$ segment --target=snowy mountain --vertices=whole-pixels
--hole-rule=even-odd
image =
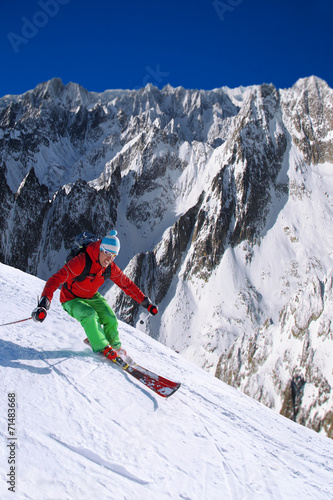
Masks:
[[[6,96],[0,100],[0,131],[1,153],[0,176],[1,203],[0,218],[0,257],[2,262],[45,279],[62,265],[76,234],[87,228],[103,237],[108,229],[117,228],[123,246],[117,263],[159,305],[160,315],[146,321],[146,329],[151,336],[200,366],[279,412],[329,436],[333,437],[332,374],[331,362],[333,350],[331,283],[332,278],[333,164],[333,92],[323,80],[311,77],[300,80],[290,89],[278,89],[268,84],[234,89],[224,87],[210,91],[189,90],[167,86],[161,90],[149,85],[138,91],[108,90],[101,94],[89,92],[73,82],[65,86],[59,79],[53,79],[20,96]],[[120,317],[138,328],[143,311],[113,288],[104,292]]]
[[[333,441],[287,419],[200,369],[150,337],[124,323],[120,325],[121,337],[130,354],[139,362],[164,375],[182,382],[181,388],[167,400],[158,396],[107,361],[98,357],[83,343],[84,333],[80,325],[62,310],[57,293],[53,306],[43,324],[27,321],[16,325],[0,327],[0,353],[1,401],[0,436],[1,458],[0,497],[5,500],[15,497],[19,500],[120,499],[150,500],[187,499],[193,500],[276,499],[328,500],[332,498],[333,480]],[[42,280],[0,263],[1,323],[28,317],[44,284]]]

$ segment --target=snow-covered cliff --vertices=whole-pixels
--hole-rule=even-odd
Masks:
[[[332,434],[332,370],[333,336],[330,318],[330,286],[332,273],[333,167],[333,92],[323,80],[311,77],[300,80],[290,89],[279,89],[267,84],[236,89],[222,88],[206,91],[167,87],[160,90],[150,84],[138,91],[108,90],[101,94],[88,92],[77,84],[63,85],[59,79],[53,79],[20,96],[6,96],[0,100],[0,140],[1,148],[0,181],[0,257],[3,262],[45,279],[61,266],[76,234],[86,228],[102,236],[111,228],[117,228],[122,244],[122,251],[117,262],[159,306],[160,314],[146,322],[145,329],[154,337],[213,373],[273,408],[314,428]],[[113,288],[105,293],[120,317],[141,328],[142,310]],[[292,388],[291,403],[287,401]]]

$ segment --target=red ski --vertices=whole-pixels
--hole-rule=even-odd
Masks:
[[[159,395],[165,398],[169,397],[177,391],[181,385],[180,383],[174,382],[161,376],[134,363],[130,365],[123,359],[119,356],[118,356],[111,360],[113,362],[122,369],[138,380],[153,391]],[[89,345],[89,340],[85,338],[84,342]]]

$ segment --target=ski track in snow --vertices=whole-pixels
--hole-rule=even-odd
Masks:
[[[100,457],[99,455],[89,450],[83,448],[75,447],[61,441],[54,436],[51,435],[49,436],[61,445],[96,464],[100,465],[125,478],[140,484],[149,484],[149,481],[143,480],[132,474],[123,467],[109,462]]]
[[[182,383],[181,388],[167,400],[159,397],[113,364],[96,355],[82,342],[84,335],[80,326],[62,311],[56,295],[46,321],[41,325],[30,322],[0,329],[0,458],[0,498],[24,500],[90,500],[93,496],[103,500],[250,500],[259,498],[277,500],[331,500],[333,488],[333,442],[282,417],[236,390],[224,384],[144,334],[121,323],[120,330],[124,346],[138,363],[167,377]],[[29,316],[44,282],[0,264],[1,323],[17,318],[19,300],[22,317]],[[8,466],[6,459],[7,429],[6,403],[8,391],[17,393],[17,471],[17,493],[7,492],[6,475]]]

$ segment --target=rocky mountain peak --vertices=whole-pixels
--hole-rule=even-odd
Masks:
[[[117,263],[159,305],[160,315],[146,321],[146,332],[216,375],[284,414],[298,418],[305,424],[329,434],[329,396],[333,383],[329,362],[333,342],[330,325],[333,211],[332,89],[321,79],[310,77],[298,81],[290,89],[277,89],[270,84],[231,89],[224,87],[207,91],[167,86],[162,89],[149,85],[139,90],[107,90],[101,93],[89,92],[75,83],[63,84],[59,78],[43,83],[21,96],[10,96],[0,99],[0,141],[1,145],[0,180],[0,254],[3,262],[46,279],[62,265],[77,233],[87,229],[102,237],[115,227],[123,244]],[[141,309],[113,287],[104,292],[120,317],[140,327]],[[296,389],[295,412],[288,397]]]

